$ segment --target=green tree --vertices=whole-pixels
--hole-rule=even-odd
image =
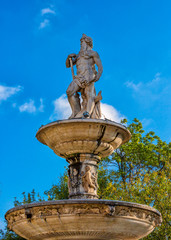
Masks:
[[[4,231],[2,230],[0,230],[0,239],[3,240],[25,240],[25,239],[19,236],[12,231],[11,231],[6,227]]]
[[[32,192],[27,194],[27,197],[25,192],[22,193],[23,197],[22,201],[18,201],[16,197],[14,199],[14,205],[15,207],[18,206],[29,203],[39,201],[45,200],[39,196],[39,195],[38,193],[36,198],[36,194],[34,189],[33,188]],[[7,224],[7,223],[5,220],[6,224],[5,230],[0,229],[0,240],[25,240],[25,239],[19,236],[12,231],[8,229]]]
[[[57,200],[68,199],[68,194],[69,196],[68,189],[68,184],[67,186],[68,179],[67,172],[65,172],[64,175],[60,176],[59,180],[57,184],[53,185],[51,189],[44,192],[44,193],[48,198],[48,200]]]
[[[169,197],[169,193],[171,189],[171,166],[170,162],[171,156],[170,152],[171,148],[171,143],[168,144],[157,136],[152,131],[146,134],[145,135],[141,122],[140,123],[136,118],[128,127],[132,135],[132,137],[130,141],[119,148],[108,158],[104,159],[101,163],[99,171],[99,194],[100,198],[135,202],[149,205],[159,210],[162,214],[163,222],[161,226],[155,229],[149,236],[143,239],[153,240],[155,239],[165,240],[171,236],[171,219],[169,213],[169,209],[171,209],[171,202]],[[125,119],[124,123],[126,123]]]

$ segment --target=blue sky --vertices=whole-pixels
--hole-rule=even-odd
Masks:
[[[69,114],[70,109],[67,103],[65,92],[72,78],[70,69],[66,69],[65,62],[67,55],[71,53],[78,53],[80,46],[80,39],[83,32],[94,39],[94,50],[98,52],[101,58],[104,70],[102,77],[96,84],[97,91],[102,89],[102,104],[103,114],[108,118],[118,121],[124,116],[131,122],[135,117],[142,121],[147,132],[152,130],[165,141],[170,142],[171,102],[171,20],[170,13],[171,1],[145,0],[123,0],[119,1],[113,0],[102,1],[54,0],[31,0],[27,1],[17,0],[0,1],[0,30],[1,34],[0,43],[0,117],[1,134],[0,143],[1,148],[0,155],[0,225],[3,221],[3,216],[7,210],[13,206],[14,196],[20,198],[22,192],[28,192],[34,189],[41,194],[51,186],[63,172],[66,165],[65,160],[58,157],[49,149],[38,142],[35,137],[36,132],[40,126],[54,120],[66,118]]]

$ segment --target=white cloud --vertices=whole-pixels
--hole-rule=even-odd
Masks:
[[[160,75],[162,74],[158,73],[157,73],[152,81],[150,81],[146,83],[140,82],[137,84],[136,84],[132,81],[128,81],[124,84],[129,88],[130,88],[136,92],[139,92],[140,94],[144,94],[144,92],[145,92],[149,89],[158,87],[158,85],[161,81],[161,77]]]
[[[37,108],[35,105],[35,103],[33,99],[31,99],[27,102],[26,102],[20,106],[19,107],[19,111],[21,112],[34,113],[39,112],[43,112],[44,110],[43,99],[40,99],[40,106]]]
[[[29,102],[27,102],[20,106],[19,109],[20,112],[25,112],[32,113],[36,112],[36,108],[34,104],[34,100],[30,99]]]
[[[137,84],[132,81],[127,81],[125,84],[126,86],[132,90],[133,97],[142,104],[147,107],[151,106],[156,102],[154,101],[160,100],[160,101],[165,99],[167,94],[169,99],[170,95],[169,93],[168,95],[169,90],[171,87],[171,85],[167,79],[162,78],[160,73],[157,73],[154,78],[150,81],[146,82],[141,82],[137,83]]]
[[[148,86],[146,87],[151,87],[156,86],[159,82],[160,84],[161,78],[161,73],[156,73],[154,79],[146,84]]]
[[[54,107],[54,111],[52,115],[50,116],[50,120],[52,121],[60,119],[68,119],[71,114],[71,109],[67,99],[66,94],[63,94],[62,96],[57,99],[53,102]],[[102,118],[105,118],[116,122],[120,122],[122,120],[120,119],[126,118],[118,112],[113,106],[103,103],[101,103]]]
[[[141,120],[142,124],[144,128],[149,127],[154,121],[155,120],[148,118],[150,119],[147,118],[145,118]]]
[[[49,19],[44,19],[40,24],[39,29],[42,29],[48,26],[49,26],[50,22]]]
[[[141,90],[142,86],[142,83],[141,82],[137,84],[136,84],[131,81],[129,81],[125,83],[127,87],[131,88],[135,91],[137,92]]]
[[[56,12],[50,8],[45,8],[41,10],[41,14],[42,16],[46,14],[54,14],[55,16]]]
[[[50,26],[51,21],[51,17],[57,15],[59,16],[60,14],[55,10],[53,5],[49,5],[51,6],[46,8],[41,9],[41,17],[42,21],[41,19],[40,22],[39,29],[43,29],[49,26]]]
[[[112,105],[109,105],[105,103],[101,103],[101,107],[102,115],[104,115],[103,117],[116,122],[120,122],[124,117],[125,119],[125,116],[121,115],[119,111],[115,109]]]
[[[11,87],[0,85],[0,102],[3,101],[7,100],[7,99],[13,95],[14,95],[23,89],[22,88],[21,86],[13,87]]]
[[[43,100],[44,99],[40,98],[40,105],[38,109],[39,112],[44,112],[44,107]]]
[[[53,121],[59,119],[65,119],[69,118],[69,117],[71,114],[71,109],[67,99],[66,94],[63,94],[63,95],[54,101],[53,102],[54,107],[54,111],[52,115],[50,116],[50,120]]]

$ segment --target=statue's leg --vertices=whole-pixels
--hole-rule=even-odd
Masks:
[[[95,105],[95,100],[94,102],[95,98],[95,94],[94,83],[91,83],[90,85],[85,88],[85,94],[87,99],[87,103],[86,110],[89,114],[89,116],[90,116],[93,110]]]
[[[87,103],[87,99],[85,94],[85,90],[84,92],[85,89],[81,89],[81,93],[82,103],[82,107],[83,111],[87,111],[84,109],[86,109]]]
[[[80,90],[81,94],[82,101],[81,106],[81,111],[74,117],[79,118],[83,118],[83,113],[87,111],[86,109],[87,103],[87,99],[85,94],[84,93],[84,89],[82,89]]]
[[[80,87],[73,81],[72,81],[69,86],[66,92],[67,94],[68,100],[70,104],[72,110],[72,114],[71,114],[70,118],[74,118],[75,116],[81,109],[80,101],[79,96],[77,92],[79,91]]]

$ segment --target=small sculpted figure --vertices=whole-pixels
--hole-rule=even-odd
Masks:
[[[72,179],[71,184],[72,188],[76,188],[78,184],[78,178],[77,180],[78,174],[78,170],[74,168],[72,172],[71,179]]]
[[[85,192],[89,193],[93,193],[94,191],[95,189],[96,191],[96,187],[92,180],[91,166],[90,168],[90,166],[86,166],[85,168],[85,172],[83,176],[82,177],[82,183],[85,190]]]
[[[102,100],[101,91],[96,95],[94,84],[96,82],[100,79],[103,69],[101,61],[98,53],[92,50],[93,44],[92,38],[89,37],[83,34],[81,40],[80,38],[81,44],[81,48],[79,54],[72,54],[68,55],[66,62],[66,66],[67,68],[71,67],[72,72],[73,80],[70,84],[67,90],[68,101],[69,101],[72,111],[70,118],[101,118],[100,100]],[[77,71],[77,75],[74,75],[73,65],[76,65]],[[95,64],[98,67],[98,73],[95,68]],[[80,91],[82,100],[81,101],[79,93]]]

